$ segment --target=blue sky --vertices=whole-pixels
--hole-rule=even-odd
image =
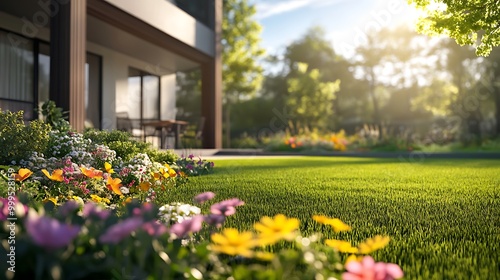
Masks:
[[[352,55],[352,50],[355,46],[363,43],[364,34],[375,31],[379,28],[404,23],[413,24],[416,14],[413,8],[409,7],[406,0],[253,0],[257,8],[257,14],[255,18],[263,26],[262,45],[269,53],[279,53],[283,51],[285,46],[304,35],[309,28],[317,25],[324,28],[326,35],[338,53],[348,56]]]

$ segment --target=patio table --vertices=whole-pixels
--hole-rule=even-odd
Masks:
[[[177,120],[160,120],[156,121],[152,121],[144,122],[142,124],[143,128],[143,132],[145,131],[144,127],[153,127],[157,129],[157,130],[161,130],[161,137],[160,142],[161,148],[165,148],[164,143],[166,137],[165,137],[164,133],[166,133],[169,128],[174,128],[170,130],[174,133],[175,145],[175,149],[179,148],[181,129],[182,126],[187,126],[189,123],[185,121]]]

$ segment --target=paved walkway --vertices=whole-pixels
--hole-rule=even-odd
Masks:
[[[217,159],[226,159],[230,158],[234,159],[239,158],[248,158],[259,157],[274,158],[296,156],[318,156],[341,157],[354,157],[377,158],[404,158],[417,161],[423,159],[428,159],[432,158],[439,159],[500,159],[500,152],[438,152],[434,153],[430,152],[415,151],[411,152],[331,152],[303,153],[281,152],[268,152],[257,149],[186,149],[184,150],[173,150],[180,156],[186,156],[190,154],[204,158]]]

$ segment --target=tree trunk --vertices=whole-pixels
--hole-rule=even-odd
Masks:
[[[500,85],[498,85],[493,88],[495,88],[494,93],[494,97],[496,108],[496,113],[495,117],[496,121],[496,136],[499,137],[500,137]]]
[[[379,139],[382,139],[382,128],[380,122],[379,108],[378,99],[376,98],[375,91],[375,76],[373,67],[370,67],[369,73],[370,77],[369,92],[370,98],[371,96],[374,112],[373,119],[374,123],[377,128],[379,132]]]
[[[229,98],[226,103],[225,109],[225,120],[226,144],[226,148],[230,148],[231,146],[231,137],[230,112],[230,105]]]

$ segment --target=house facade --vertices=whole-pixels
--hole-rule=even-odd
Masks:
[[[58,106],[69,112],[69,119],[72,126],[80,132],[87,126],[105,129],[117,129],[117,116],[140,120],[170,120],[176,118],[176,73],[196,69],[200,69],[202,86],[201,114],[204,118],[203,148],[220,148],[222,144],[221,51],[220,43],[222,14],[222,0],[0,0],[0,109],[13,111],[24,110],[26,119],[38,118],[34,109],[47,100],[54,100]]]

